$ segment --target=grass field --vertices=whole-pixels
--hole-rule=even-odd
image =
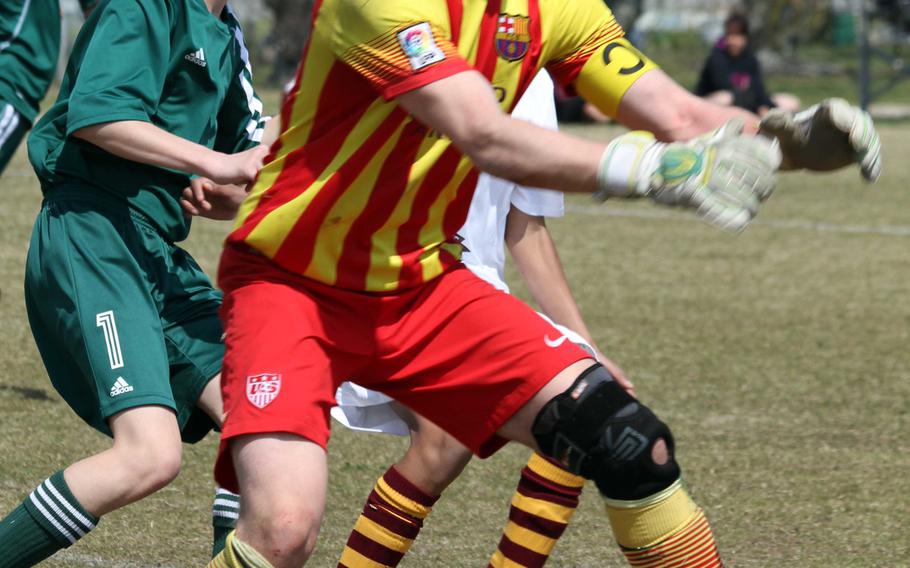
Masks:
[[[906,567],[910,565],[910,258],[909,128],[889,125],[883,130],[887,173],[874,189],[860,184],[856,171],[830,176],[788,175],[753,227],[739,237],[720,233],[684,215],[642,203],[595,206],[582,197],[569,200],[569,216],[551,223],[580,303],[601,346],[630,372],[641,395],[675,430],[682,464],[693,493],[709,512],[725,557],[731,567],[770,568]],[[106,440],[79,422],[49,384],[27,328],[21,286],[28,234],[41,197],[22,151],[0,181],[0,370],[0,511],[7,512],[42,479],[60,467],[105,446]],[[175,484],[149,499],[107,517],[87,540],[55,557],[48,566],[201,566],[210,547],[209,509],[213,487],[210,470],[216,439],[185,449],[185,467]],[[480,567],[494,549],[526,450],[512,447],[485,462],[475,461],[438,505],[405,565],[412,567]],[[312,567],[332,567],[375,477],[405,449],[401,439],[354,434],[336,428],[331,446],[331,487],[322,539]],[[589,486],[575,521],[558,547],[550,567],[622,567],[594,488]],[[214,270],[225,225],[199,222],[188,246],[208,271]],[[588,128],[582,134],[600,136],[605,133]]]

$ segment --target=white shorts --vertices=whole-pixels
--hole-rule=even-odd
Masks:
[[[352,382],[345,382],[338,387],[336,394],[337,405],[331,409],[331,416],[338,422],[350,429],[357,431],[391,434],[401,436],[409,436],[410,429],[394,410],[391,403],[393,399],[381,393],[360,386]],[[557,325],[544,315],[537,313],[543,318],[553,325],[564,336],[590,353],[595,358],[595,351],[579,334],[563,326]]]

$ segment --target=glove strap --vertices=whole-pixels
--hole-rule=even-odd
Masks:
[[[616,138],[605,149],[599,165],[597,178],[599,190],[593,196],[601,202],[609,197],[639,197],[649,195],[651,175],[658,169],[662,152],[666,145],[656,141],[652,134],[642,131],[635,131]]]

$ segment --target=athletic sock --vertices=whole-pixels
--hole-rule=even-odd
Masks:
[[[509,519],[498,547],[489,563],[489,568],[521,567],[532,568],[544,566],[556,543],[563,533],[579,503],[579,499],[585,480],[565,470],[537,454],[533,454],[522,471],[519,483],[510,508]]]
[[[403,476],[392,466],[377,482],[347,542],[337,568],[365,568],[396,567],[409,550],[438,497],[429,496]]]
[[[12,568],[32,566],[49,557],[59,550],[69,547],[95,527],[99,520],[86,511],[73,496],[60,470],[40,485],[14,510],[0,522],[0,557],[3,561],[3,565]]]
[[[227,536],[236,526],[240,510],[240,496],[236,494],[219,487],[216,491],[212,509],[213,542],[212,557],[214,558],[224,549]]]
[[[655,496],[634,502],[607,500],[607,512],[617,540],[631,566],[647,568],[682,567],[691,568],[719,568],[723,567],[709,523],[703,511],[692,500],[682,486],[681,480]]]
[[[270,562],[251,546],[245,543],[236,537],[235,531],[231,530],[226,537],[224,549],[210,561],[206,568],[273,568]]]

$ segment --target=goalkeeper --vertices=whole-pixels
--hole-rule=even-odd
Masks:
[[[721,566],[706,517],[684,489],[670,429],[651,410],[624,391],[612,375],[572,342],[550,342],[559,332],[518,300],[499,292],[460,265],[456,233],[465,220],[479,170],[524,185],[618,197],[640,197],[691,209],[716,226],[741,231],[772,191],[781,161],[789,168],[829,169],[859,162],[866,178],[875,179],[880,171],[877,137],[867,116],[848,106],[829,103],[804,116],[782,117],[773,124],[781,143],[740,132],[755,133],[761,124],[753,115],[709,105],[680,88],[623,38],[623,32],[601,0],[509,2],[506,14],[493,2],[449,2],[324,0],[318,7],[296,85],[282,112],[283,133],[241,209],[222,256],[219,281],[225,293],[226,350],[222,386],[226,414],[215,478],[229,490],[241,489],[244,500],[237,529],[214,566],[300,566],[313,552],[326,498],[328,418],[338,384],[350,378],[392,397],[449,432],[477,455],[490,455],[510,439],[529,446],[595,483],[605,498],[615,537],[634,566]],[[627,126],[654,132],[625,134],[607,145],[541,129],[507,116],[541,67]]]

